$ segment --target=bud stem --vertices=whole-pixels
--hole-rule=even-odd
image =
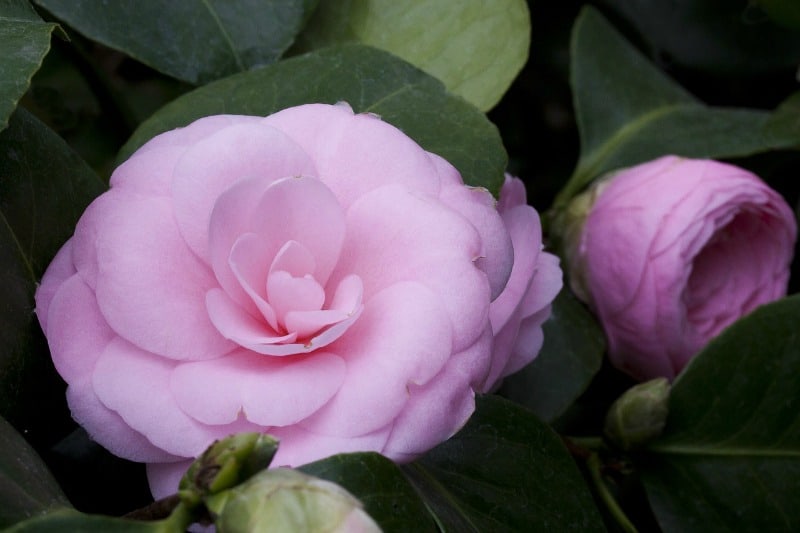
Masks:
[[[598,454],[593,452],[587,461],[587,467],[598,494],[606,506],[610,514],[624,532],[629,533],[638,533],[638,530],[628,518],[614,497],[610,492],[607,485],[602,476],[601,469],[601,463]]]

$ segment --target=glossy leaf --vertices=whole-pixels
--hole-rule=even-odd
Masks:
[[[506,379],[501,390],[501,394],[526,407],[543,420],[551,422],[557,418],[582,394],[601,367],[605,351],[605,338],[602,330],[593,317],[568,289],[564,288],[553,303],[551,316],[544,325],[544,343],[538,356],[531,364]]]
[[[311,475],[337,483],[359,498],[368,514],[375,520],[386,533],[410,531],[419,532],[437,532],[433,518],[428,512],[423,502],[408,482],[398,466],[387,458],[375,453],[355,453],[338,455],[300,467],[299,470]]]
[[[5,0],[0,5],[0,130],[4,129],[19,100],[28,89],[33,75],[40,67],[43,59],[49,50],[51,33],[56,28],[56,24],[43,22],[26,0]]]
[[[484,111],[490,109],[499,101],[527,60],[530,37],[530,17],[525,0],[512,0],[443,2],[439,0],[348,0],[333,2],[322,2],[297,41],[306,50],[347,42],[359,42],[391,52],[441,80],[450,91],[461,96]]]
[[[83,514],[72,510],[61,510],[40,517],[22,522],[6,530],[5,533],[59,533],[68,532],[91,533],[182,533],[186,528],[181,522],[157,521],[152,522],[129,520],[107,516]]]
[[[735,324],[714,340],[687,367],[674,383],[671,394],[669,415],[663,436],[649,447],[649,453],[637,463],[657,519],[665,532],[688,532],[726,529],[744,531],[797,531],[800,527],[800,413],[798,379],[800,372],[800,336],[796,327],[800,311],[800,295],[796,295],[758,309]]]
[[[402,468],[423,498],[443,532],[529,531],[604,531],[602,521],[578,469],[559,438],[550,428],[521,407],[495,396],[477,397],[477,409],[468,423],[457,435],[432,450],[415,462]]]
[[[3,300],[0,310],[0,413],[8,417],[19,408],[34,408],[38,405],[24,405],[23,399],[26,387],[34,387],[44,384],[54,387],[46,377],[54,372],[47,356],[33,350],[38,328],[33,311],[33,294],[36,283],[59,248],[72,233],[76,222],[87,204],[106,187],[80,158],[54,133],[23,109],[18,109],[9,122],[9,127],[0,134],[0,254],[0,284],[3,288]],[[57,390],[46,390],[47,394],[62,394]]]
[[[15,523],[44,513],[55,508],[69,507],[69,503],[47,468],[36,453],[7,421],[0,417],[0,503],[0,528],[7,527]]]
[[[764,111],[730,108],[715,108],[704,105],[667,77],[634,48],[592,7],[584,7],[573,29],[571,52],[571,80],[581,143],[581,154],[574,173],[555,201],[558,208],[598,176],[613,169],[634,165],[668,153],[697,158],[724,158],[750,155],[772,149],[793,147],[800,139],[796,132],[768,128],[770,114]]]
[[[496,193],[502,183],[507,158],[498,132],[483,114],[459,98],[448,94],[440,82],[391,54],[366,46],[354,44],[333,47],[293,58],[259,70],[238,74],[200,88],[177,99],[164,107],[141,125],[121,151],[120,158],[125,159],[136,149],[158,133],[185,125],[202,116],[225,113],[259,115],[267,115],[285,108],[311,102],[334,103],[346,100],[356,112],[375,112],[386,121],[400,128],[427,150],[443,156],[459,169],[466,183],[487,188]]]
[[[100,2],[89,0],[34,0],[40,5],[85,36],[122,52],[166,74],[191,83],[200,84],[235,73],[276,61],[291,44],[318,0],[185,0],[181,1],[155,0],[144,2]]]

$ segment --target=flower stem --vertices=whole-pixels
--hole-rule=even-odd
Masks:
[[[606,506],[611,515],[625,533],[638,533],[638,530],[628,518],[614,497],[610,492],[607,485],[603,479],[601,471],[601,462],[597,453],[593,452],[589,457],[587,461],[587,465],[589,472],[598,494]]]

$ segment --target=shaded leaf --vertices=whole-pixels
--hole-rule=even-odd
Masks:
[[[594,318],[565,286],[554,301],[551,316],[543,326],[544,342],[540,353],[531,364],[504,380],[501,394],[526,407],[543,420],[551,422],[560,416],[584,391],[600,369],[605,351],[605,338],[602,330]]]
[[[356,41],[391,52],[441,80],[451,92],[461,96],[484,111],[491,108],[499,101],[527,60],[530,37],[530,20],[526,1],[514,0],[442,2],[438,0],[347,0],[334,2],[322,2],[297,40],[303,50]]]
[[[16,107],[19,100],[28,89],[33,75],[38,69],[50,48],[50,35],[58,25],[42,21],[30,5],[27,0],[5,0],[0,5],[0,131],[7,126],[9,117]]]
[[[0,528],[7,527],[19,521],[42,514],[52,509],[60,507],[68,507],[69,503],[55,480],[37,454],[15,430],[10,424],[0,417],[0,503]]]
[[[723,158],[745,156],[773,149],[791,147],[797,144],[799,139],[796,132],[768,127],[770,113],[761,111],[730,108],[715,108],[704,105],[667,77],[634,48],[592,7],[584,7],[573,29],[571,53],[571,73],[574,101],[581,142],[581,155],[572,176],[557,198],[556,206],[561,207],[596,177],[611,170],[640,163],[667,154],[699,158]]]
[[[649,446],[649,453],[637,461],[655,514],[663,530],[686,532],[726,529],[742,531],[797,531],[800,527],[800,392],[797,385],[800,372],[800,333],[796,327],[800,311],[800,295],[796,295],[758,309],[736,323],[708,345],[686,368],[673,384],[667,425],[662,437]]]
[[[329,48],[280,62],[265,68],[232,76],[193,91],[168,104],[141,125],[120,152],[120,161],[158,133],[185,125],[200,117],[224,113],[258,115],[264,116],[288,107],[312,102],[331,103],[346,101],[358,112],[372,112],[401,129],[427,150],[441,155],[459,169],[466,183],[487,188],[497,194],[502,183],[507,158],[498,132],[485,115],[461,99],[447,93],[439,81],[388,53],[366,46],[353,44]]]
[[[73,232],[75,224],[88,203],[106,187],[80,158],[54,133],[23,109],[18,109],[9,121],[9,127],[0,134],[0,258],[0,282],[4,295],[0,304],[0,413],[7,417],[19,407],[35,409],[36,405],[18,405],[25,388],[53,384],[45,377],[54,373],[46,353],[34,353],[38,327],[33,311],[33,294],[36,283],[59,248]],[[49,394],[61,393],[57,390],[49,390]]]
[[[186,528],[179,522],[160,521],[150,522],[129,520],[107,516],[83,514],[72,510],[60,510],[49,514],[22,522],[6,530],[5,533],[61,533],[65,532],[82,533],[182,533]]]
[[[521,407],[495,396],[477,397],[477,408],[469,422],[457,435],[432,450],[415,462],[402,468],[423,498],[444,532],[557,531],[604,531],[603,523],[580,473],[558,436],[547,426]]]
[[[43,7],[85,36],[122,52],[166,74],[191,83],[200,84],[238,72],[276,61],[291,44],[318,0],[186,0],[178,2],[168,0],[140,2],[98,2],[90,0],[34,0]]]
[[[388,459],[376,453],[355,453],[338,455],[302,466],[298,469],[311,475],[337,483],[359,498],[368,514],[373,518],[386,533],[412,531],[416,532],[437,531],[433,518],[428,512],[423,502],[408,482],[398,466]]]

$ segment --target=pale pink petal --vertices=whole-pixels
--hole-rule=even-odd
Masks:
[[[302,177],[282,179],[274,182],[263,180],[244,180],[221,195],[214,208],[210,229],[210,241],[211,263],[220,284],[234,300],[245,305],[249,298],[241,288],[229,265],[229,255],[234,244],[244,233],[256,233],[261,237],[263,250],[259,256],[275,258],[283,247],[290,241],[294,241],[306,248],[315,261],[314,278],[324,286],[338,259],[345,232],[344,214],[336,199],[323,183],[314,178]]]
[[[97,227],[97,256],[99,267],[96,290],[97,300],[101,311],[114,331],[142,349],[174,359],[203,359],[216,357],[231,350],[234,345],[218,333],[210,321],[205,308],[205,295],[216,283],[212,273],[189,250],[174,225],[169,198],[147,198],[111,191],[106,194],[115,209],[107,211],[101,227]]]
[[[527,193],[523,181],[506,173],[503,186],[502,186],[497,206],[498,211],[502,213],[515,207],[527,204]]]
[[[192,463],[194,459],[187,459],[174,462],[151,462],[146,465],[146,471],[151,493],[155,501],[177,493],[180,481]]]
[[[355,273],[361,276],[364,286],[364,300],[367,304],[373,296],[383,289],[401,281],[412,281],[423,284],[440,297],[440,303],[446,307],[445,316],[451,320],[454,333],[454,350],[458,351],[472,344],[481,333],[487,318],[490,289],[486,275],[473,263],[480,253],[481,244],[480,236],[470,222],[434,198],[410,192],[399,186],[387,186],[368,193],[352,206],[347,214],[348,233],[339,264],[329,283],[335,283],[345,276]]]
[[[416,191],[437,195],[439,188],[439,181],[435,166],[424,150],[400,130],[370,114],[354,115],[348,107],[319,104],[310,104],[284,110],[267,117],[264,122],[283,131],[297,142],[314,160],[319,176],[333,191],[343,206],[347,207],[364,194],[376,188],[389,184],[401,184]]]
[[[242,307],[257,318],[262,317],[274,331],[279,328],[277,315],[274,309],[266,300],[266,278],[270,258],[266,256],[267,251],[262,245],[262,239],[254,233],[245,233],[236,240],[230,253],[229,266],[240,286],[249,297],[251,301]]]
[[[35,311],[43,332],[47,332],[48,313],[50,304],[55,294],[64,282],[77,272],[72,260],[72,255],[73,239],[69,238],[59,250],[46,270],[35,293]]]
[[[180,408],[194,418],[207,424],[224,424],[233,422],[241,415],[251,422],[263,426],[283,426],[296,423],[314,413],[338,391],[344,378],[345,362],[338,356],[330,353],[316,352],[308,356],[287,358],[267,357],[240,350],[216,360],[182,364],[176,368],[171,377],[170,387]]]
[[[408,400],[408,384],[425,384],[441,370],[452,350],[452,327],[439,297],[421,284],[413,282],[400,282],[380,292],[369,301],[358,321],[329,349],[346,359],[347,371],[345,381],[337,395],[315,415],[300,424],[308,430],[335,436],[354,436],[367,434],[388,424],[401,411]]]
[[[409,401],[395,421],[393,430],[382,453],[396,461],[407,462],[455,434],[468,420],[475,408],[474,398],[475,390],[485,380],[492,349],[492,329],[488,326],[476,344],[464,351],[452,355],[440,373],[423,386],[409,385],[410,396]]]
[[[116,335],[108,326],[97,305],[94,294],[79,275],[74,275],[62,284],[50,303],[46,334],[53,362],[60,375],[67,383],[86,378],[91,375],[95,364],[103,349]]]
[[[194,457],[202,453],[210,443],[233,432],[250,430],[257,427],[240,419],[230,424],[210,426],[193,419],[179,408],[170,388],[171,373],[179,363],[150,354],[116,337],[106,348],[98,360],[92,378],[92,385],[98,398],[103,405],[119,414],[127,425],[143,435],[157,447],[175,456]]]
[[[223,192],[242,179],[256,178],[270,182],[282,178],[301,175],[310,176],[316,175],[315,167],[304,152],[293,142],[279,131],[259,123],[238,125],[225,128],[192,145],[175,166],[172,188],[176,220],[183,236],[192,250],[201,258],[208,259],[208,235],[209,221],[216,201]]]
[[[296,333],[281,334],[272,329],[267,322],[257,320],[232,301],[225,292],[219,289],[213,289],[206,294],[206,304],[209,318],[221,335],[242,346],[262,354],[279,355],[286,355],[297,352],[282,343],[293,343],[297,337]]]
[[[267,293],[270,304],[275,310],[280,322],[287,313],[294,310],[303,311],[317,311],[321,309],[325,299],[325,290],[310,274],[303,277],[294,277],[287,272],[277,271],[270,274],[267,280]]]
[[[339,310],[333,309],[331,310],[305,311],[292,311],[286,314],[284,318],[287,330],[296,333],[298,337],[304,339],[313,335],[326,327],[343,321],[347,319],[349,314]]]
[[[295,277],[300,277],[309,274],[313,275],[316,270],[316,262],[311,252],[304,246],[296,241],[290,240],[284,244],[278,252],[269,268],[269,273],[277,271],[284,271],[289,273]]]
[[[384,427],[365,435],[339,437],[330,435],[314,433],[296,425],[279,428],[272,428],[267,432],[281,440],[275,457],[272,462],[271,467],[279,467],[284,466],[295,467],[328,457],[337,454],[370,451],[380,452],[384,447],[391,429],[391,425]]]
[[[89,375],[72,382],[67,389],[66,396],[73,419],[80,425],[86,429],[90,437],[115,455],[133,461],[141,462],[174,460],[174,456],[155,446],[140,433],[134,430],[116,413],[110,410],[99,401],[92,387],[91,376]]]
[[[117,189],[152,196],[170,196],[174,169],[178,160],[186,151],[186,146],[163,146],[153,148],[144,152],[136,152],[126,161],[114,170],[110,178],[110,187]]]
[[[174,146],[189,146],[227,127],[239,124],[253,124],[263,121],[262,117],[243,115],[213,115],[200,118],[183,127],[164,132],[154,137],[138,149],[136,153],[143,153],[155,149]]]

